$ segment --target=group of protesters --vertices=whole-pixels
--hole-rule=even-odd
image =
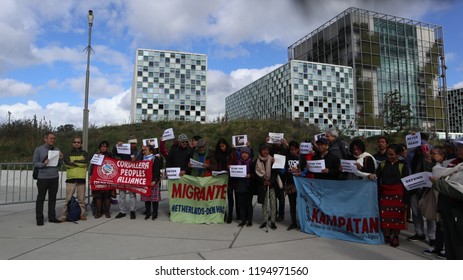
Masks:
[[[239,147],[235,147],[222,138],[217,141],[214,149],[207,149],[208,144],[202,136],[189,137],[185,134],[179,134],[169,148],[162,138],[158,148],[148,144],[138,151],[138,141],[134,135],[129,135],[130,154],[119,153],[117,147],[125,141],[117,142],[111,151],[108,141],[99,142],[98,154],[117,159],[130,161],[147,160],[153,161],[151,189],[149,196],[141,196],[140,200],[145,202],[145,220],[157,218],[161,195],[160,188],[163,168],[180,168],[179,176],[188,175],[200,177],[213,176],[215,171],[228,173],[231,165],[246,165],[246,177],[229,177],[227,193],[227,209],[224,222],[232,224],[234,213],[240,227],[253,225],[253,197],[257,194],[257,202],[262,204],[263,220],[259,227],[277,229],[277,222],[285,221],[285,200],[288,196],[290,220],[287,230],[299,229],[296,211],[297,192],[293,177],[298,176],[317,179],[342,180],[377,180],[380,223],[386,244],[395,247],[399,246],[399,232],[407,227],[407,220],[410,212],[416,235],[408,237],[409,241],[427,241],[432,247],[423,253],[449,259],[463,259],[463,189],[462,182],[463,140],[447,141],[444,146],[433,146],[428,143],[427,134],[421,133],[422,146],[408,150],[405,144],[388,143],[387,137],[380,136],[377,141],[378,152],[372,155],[366,151],[365,143],[358,137],[349,143],[341,139],[335,129],[330,129],[314,141],[307,139],[302,142],[312,142],[313,151],[301,153],[300,141],[281,139],[273,141],[268,137],[260,143],[256,156],[250,141]],[[91,178],[94,168],[92,164],[88,169],[90,158],[87,152],[82,150],[82,138],[75,137],[71,152],[63,154],[54,146],[56,135],[50,132],[45,135],[44,144],[36,149],[33,157],[34,165],[39,171],[37,183],[38,189],[36,212],[37,225],[44,225],[43,205],[47,191],[49,196],[48,221],[54,223],[66,222],[67,203],[75,193],[81,208],[81,220],[86,220],[85,190],[87,169]],[[408,191],[400,179],[424,171],[432,172],[432,193],[438,195],[436,219],[423,219],[419,201],[429,192],[429,188],[421,188]],[[111,207],[117,196],[114,190],[92,190],[94,218],[111,218]],[[131,219],[136,219],[136,193],[119,189],[118,202],[119,212],[114,218],[122,218],[129,214]],[[56,192],[58,187],[58,168],[63,162],[67,169],[65,206],[62,211],[61,220],[55,217]],[[344,171],[340,160],[352,160],[356,162],[356,170],[353,174]],[[48,150],[56,150],[59,157],[57,166],[48,166]],[[324,167],[316,172],[310,170],[308,162],[317,160],[324,160]],[[284,168],[276,169],[272,168],[276,155],[285,156]],[[201,163],[200,167],[192,167],[191,159]],[[425,221],[428,237],[424,232]],[[447,159],[448,166],[442,166]]]

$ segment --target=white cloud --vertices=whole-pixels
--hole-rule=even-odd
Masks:
[[[0,98],[3,97],[20,96],[24,96],[32,94],[36,92],[36,88],[35,90],[32,85],[19,81],[18,81],[11,79],[0,79]]]
[[[83,116],[83,106],[75,106],[65,103],[54,102],[49,104],[44,107],[39,104],[35,101],[30,100],[25,103],[18,103],[10,105],[0,105],[0,122],[6,121],[6,117],[11,111],[11,120],[31,119],[35,116],[39,119],[44,119],[48,122],[49,120],[54,128],[65,124],[72,124],[78,128],[82,128]],[[111,98],[102,98],[89,105],[89,120],[90,124],[100,126],[112,124],[122,124],[129,123],[130,113],[130,89],[118,94]]]

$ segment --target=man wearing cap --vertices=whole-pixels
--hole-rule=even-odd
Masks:
[[[130,219],[136,219],[136,193],[124,190],[119,190],[119,203],[118,203],[120,211],[115,218],[118,219],[126,216],[129,212],[128,207],[127,209],[126,194],[128,193],[130,197]],[[138,153],[137,146],[138,142],[134,135],[130,135],[128,141],[131,149],[130,154],[121,154],[117,152],[117,148],[116,145],[113,149],[113,154],[122,160],[126,160],[135,161],[137,158]],[[124,142],[119,141],[117,145],[120,145]]]
[[[185,134],[180,134],[177,139],[179,145],[174,145],[171,149],[168,155],[166,162],[166,167],[180,167],[180,176],[186,174],[191,175],[191,169],[189,166],[190,159],[193,155],[194,149],[190,148],[188,136]]]
[[[315,179],[325,179],[338,180],[340,171],[340,159],[335,156],[330,152],[328,140],[323,137],[317,140],[316,142],[318,149],[315,155],[313,156],[312,160],[324,160],[325,164],[325,169],[323,169],[321,173],[314,173]]]

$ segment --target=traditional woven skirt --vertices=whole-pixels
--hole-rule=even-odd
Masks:
[[[388,185],[381,184],[379,191],[380,195],[379,206],[381,223],[381,228],[392,229],[396,229],[401,230],[406,228],[405,217],[405,212],[403,209],[403,199],[404,193],[402,184]]]
[[[160,182],[157,182],[152,189],[151,194],[150,196],[145,196],[141,195],[140,197],[141,201],[149,201],[156,202],[160,201],[161,197],[160,192]]]

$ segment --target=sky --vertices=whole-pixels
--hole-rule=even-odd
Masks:
[[[386,0],[380,1],[358,0],[119,0],[1,0],[0,5],[0,125],[10,121],[31,119],[35,116],[55,127],[72,123],[77,129],[82,127],[87,59],[87,51],[89,27],[87,18],[88,10],[93,10],[94,22],[92,27],[89,93],[89,121],[91,126],[130,124],[130,94],[137,48],[180,51],[206,54],[208,58],[207,89],[207,109],[208,121],[212,121],[225,113],[225,97],[287,62],[287,47],[348,8],[355,7],[443,26],[448,88],[463,88],[463,31],[460,27],[463,13],[463,0]]]

